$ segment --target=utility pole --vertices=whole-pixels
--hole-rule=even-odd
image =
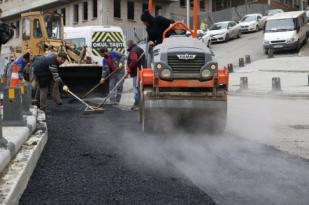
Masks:
[[[186,1],[187,13],[187,25],[190,29],[190,0],[188,0]]]
[[[300,10],[303,11],[304,9],[304,0],[300,0]]]
[[[245,9],[247,15],[248,13],[248,0],[245,0]]]

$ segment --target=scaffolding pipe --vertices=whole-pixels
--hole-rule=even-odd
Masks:
[[[186,1],[187,13],[187,25],[190,29],[190,0],[188,0]]]
[[[193,35],[191,35],[195,38],[197,37],[198,21],[198,0],[194,0],[193,9]]]

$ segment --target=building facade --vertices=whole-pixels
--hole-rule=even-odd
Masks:
[[[61,13],[63,17],[65,26],[75,26],[108,25],[120,26],[128,36],[126,37],[129,38],[133,35],[131,31],[144,31],[144,27],[140,19],[140,17],[143,11],[148,8],[147,0],[73,0],[69,1],[63,0],[0,0],[0,7],[3,11],[2,16],[2,20],[6,21],[6,22],[15,24],[17,28],[15,34],[15,38],[5,45],[3,45],[2,52],[6,53],[10,52],[9,47],[11,46],[15,47],[19,45],[19,31],[21,26],[19,20],[20,14],[29,11],[45,11]],[[153,11],[154,15],[161,15],[178,20],[186,20],[186,0],[154,0]],[[199,0],[200,12],[209,12],[209,5],[208,0]],[[192,5],[192,0],[191,1],[191,7]]]

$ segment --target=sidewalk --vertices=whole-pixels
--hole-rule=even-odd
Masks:
[[[252,63],[242,68],[237,68],[234,73],[230,73],[229,93],[232,95],[244,95],[248,94],[257,95],[267,95],[271,94],[272,88],[272,77],[280,77],[281,81],[281,85],[282,91],[275,94],[282,96],[305,97],[309,97],[308,75],[309,75],[309,57],[283,57],[281,58],[264,59]],[[248,89],[240,92],[240,77],[248,77]]]
[[[229,97],[229,113],[230,119],[238,119],[236,120],[230,120],[230,124],[227,129],[233,133],[237,133],[242,137],[254,141],[272,146],[278,149],[303,158],[309,159],[309,111],[308,107],[309,103],[309,57],[284,57],[282,58],[276,58],[259,60],[242,68],[238,68],[235,72],[230,74]],[[272,77],[280,77],[282,91],[278,92],[272,92]],[[240,77],[248,77],[248,89],[240,91]],[[279,96],[284,98],[282,99],[275,98]]]

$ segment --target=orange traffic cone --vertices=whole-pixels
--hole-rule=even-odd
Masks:
[[[19,80],[18,68],[17,64],[14,63],[12,67],[12,70],[10,82],[10,87],[15,87],[19,86],[20,83]]]

